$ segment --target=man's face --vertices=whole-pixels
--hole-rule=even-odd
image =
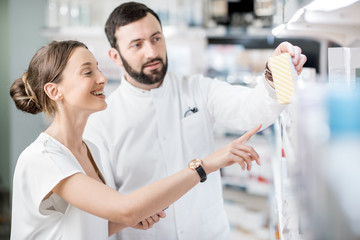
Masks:
[[[165,40],[161,28],[160,24],[154,16],[148,13],[147,16],[137,21],[121,27],[119,27],[115,34],[117,41],[118,49],[123,66],[126,72],[126,77],[128,81],[132,82],[133,80],[141,84],[150,85],[162,82],[167,71],[167,60]]]
[[[168,65],[167,64],[167,56],[164,62],[161,58],[155,58],[147,62],[141,67],[140,71],[138,71],[131,66],[122,55],[123,54],[119,53],[121,59],[125,70],[129,76],[140,83],[144,84],[149,85],[157,83],[162,82],[166,74]],[[144,68],[145,70],[147,66],[155,65],[153,66],[158,65],[159,62],[161,66],[150,71],[150,73],[145,73]]]

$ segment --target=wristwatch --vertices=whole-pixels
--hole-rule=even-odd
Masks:
[[[200,182],[205,182],[207,178],[207,177],[206,173],[201,165],[202,164],[202,160],[198,159],[194,159],[189,162],[188,167],[193,170],[196,170],[200,177]]]

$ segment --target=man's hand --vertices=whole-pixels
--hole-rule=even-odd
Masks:
[[[160,218],[164,218],[166,217],[166,213],[163,211],[160,212],[149,217],[139,222],[137,225],[133,226],[133,228],[145,230],[149,229],[156,223],[160,221]]]
[[[274,51],[272,56],[276,56],[281,54],[284,53],[289,53],[292,58],[292,61],[294,65],[296,72],[297,70],[298,75],[302,72],[303,68],[303,66],[305,63],[307,59],[307,57],[303,54],[302,53],[302,49],[297,46],[293,46],[291,43],[287,42],[282,42]]]

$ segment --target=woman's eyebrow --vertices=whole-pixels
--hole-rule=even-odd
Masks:
[[[91,62],[86,62],[82,64],[81,67],[91,65]]]

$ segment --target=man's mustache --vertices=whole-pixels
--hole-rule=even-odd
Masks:
[[[164,65],[164,63],[162,59],[158,57],[153,59],[152,59],[147,62],[144,64],[143,63],[143,68],[150,64],[154,62],[159,61]]]

